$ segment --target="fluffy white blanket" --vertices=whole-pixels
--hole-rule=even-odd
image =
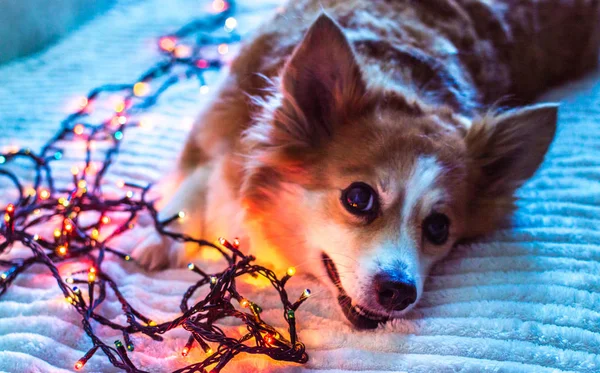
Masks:
[[[240,355],[225,372],[336,372],[355,371],[386,372],[600,372],[600,236],[598,232],[600,192],[600,77],[598,73],[553,93],[552,98],[561,100],[559,134],[541,170],[519,193],[521,199],[513,230],[500,232],[487,241],[456,248],[450,257],[435,268],[422,302],[410,319],[394,321],[375,331],[357,332],[342,321],[331,298],[322,287],[298,276],[289,283],[292,294],[308,286],[318,294],[298,310],[300,337],[307,346],[311,361],[303,367]],[[36,148],[54,132],[73,100],[93,87],[109,82],[130,82],[158,59],[154,40],[206,11],[209,1],[192,0],[119,0],[114,8],[42,54],[0,67],[0,146],[27,146]],[[79,317],[63,299],[50,275],[40,266],[23,275],[0,301],[0,372],[68,372],[92,344],[80,327]],[[172,162],[201,103],[207,98],[197,93],[196,83],[180,84],[165,96],[149,119],[153,125],[134,130],[124,139],[123,150],[108,179],[157,180]],[[139,309],[159,322],[177,316],[180,296],[197,277],[187,270],[169,270],[151,274],[116,259],[107,261],[104,270],[117,279],[123,293]],[[152,372],[166,372],[204,358],[197,348],[185,359],[179,354],[188,336],[181,330],[168,333],[162,344],[137,335],[133,337],[137,349],[131,355],[134,362]],[[273,291],[247,286],[248,296],[264,308],[264,317],[279,327],[285,326]],[[274,5],[250,0],[241,3],[239,20],[242,31],[251,29],[271,12]],[[81,147],[76,142],[57,167],[59,175],[68,175],[70,166],[81,157]],[[87,372],[110,372],[115,370],[100,352],[84,367]],[[117,302],[110,297],[102,308],[108,317],[122,323]],[[115,332],[99,329],[108,342],[120,337]],[[25,164],[19,172],[24,178],[30,171]],[[77,270],[76,264],[60,271]]]

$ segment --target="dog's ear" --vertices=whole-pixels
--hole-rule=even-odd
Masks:
[[[514,191],[533,175],[543,160],[555,134],[558,108],[558,104],[538,104],[506,112],[496,116],[488,116],[474,122],[465,137],[470,163],[471,181],[474,185],[474,200],[472,205],[475,209],[473,218],[483,225],[487,222],[490,229],[513,210]]]
[[[361,99],[365,96],[366,88],[352,48],[339,25],[326,14],[321,14],[312,25],[284,67],[281,79],[281,88],[283,95],[282,105],[275,115],[275,136],[281,136],[280,143],[305,147],[315,146],[332,135],[336,127],[359,108]]]

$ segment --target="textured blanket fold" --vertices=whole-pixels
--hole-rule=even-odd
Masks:
[[[456,372],[600,372],[600,96],[600,72],[548,94],[548,100],[561,100],[558,135],[539,173],[519,191],[519,208],[514,218],[515,227],[479,242],[457,247],[447,259],[434,268],[419,307],[406,319],[393,321],[374,331],[355,331],[343,320],[331,295],[322,286],[301,276],[302,265],[290,283],[288,292],[300,294],[306,286],[316,294],[297,311],[301,339],[306,345],[311,360],[304,366],[275,362],[264,357],[238,356],[224,372]],[[37,148],[54,133],[74,100],[94,87],[107,83],[129,83],[160,58],[154,46],[156,38],[201,15],[210,5],[210,1],[184,0],[118,0],[115,7],[44,53],[0,67],[0,148],[19,146]],[[68,372],[92,344],[81,328],[79,317],[64,300],[51,277],[42,267],[35,267],[22,276],[0,300],[0,372]],[[181,83],[164,96],[147,119],[151,126],[131,130],[125,137],[121,152],[107,180],[157,181],[171,166],[197,112],[208,97],[198,93],[197,82]],[[177,317],[181,296],[197,275],[181,268],[149,273],[114,258],[107,261],[103,269],[114,278],[133,305],[158,322]],[[177,330],[167,333],[162,344],[135,334],[132,361],[151,372],[168,372],[204,358],[199,348],[184,358],[179,354],[188,337],[185,331]],[[244,284],[244,293],[264,309],[264,318],[278,327],[285,326],[275,291]],[[248,0],[240,3],[238,19],[242,31],[249,30],[268,17],[278,3]],[[82,147],[77,142],[65,145],[70,150],[55,167],[60,179],[67,181],[70,167],[83,157]],[[87,372],[110,372],[117,371],[100,352],[83,369]],[[123,322],[118,302],[109,296],[101,311],[114,322]],[[10,200],[9,183],[0,178],[0,203]],[[111,330],[97,329],[108,342],[121,337]],[[24,162],[18,172],[21,177],[30,176],[31,169]],[[127,249],[132,237],[125,236],[115,243]],[[28,253],[15,247],[9,255]],[[239,334],[235,323],[225,329]],[[75,263],[63,272],[79,269]]]

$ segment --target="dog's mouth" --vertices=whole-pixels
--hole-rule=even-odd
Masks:
[[[336,266],[330,257],[324,253],[322,253],[322,260],[329,277],[338,290],[338,302],[344,315],[353,326],[359,329],[375,329],[379,324],[384,323],[389,319],[387,316],[379,315],[357,304],[353,304],[351,297],[349,297],[341,284],[340,278]]]

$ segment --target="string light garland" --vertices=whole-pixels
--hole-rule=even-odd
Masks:
[[[176,32],[158,39],[158,47],[166,59],[147,71],[132,84],[109,84],[93,90],[78,102],[78,110],[63,119],[58,132],[36,153],[29,149],[13,149],[0,155],[0,176],[10,179],[19,197],[3,209],[0,227],[0,254],[4,254],[17,243],[30,250],[32,255],[24,258],[0,259],[0,296],[6,292],[17,278],[35,264],[42,265],[51,273],[66,300],[80,314],[83,329],[92,341],[92,348],[74,364],[74,370],[84,370],[87,363],[99,349],[107,356],[111,364],[128,372],[144,372],[133,364],[128,354],[136,351],[130,336],[140,333],[160,342],[164,333],[175,328],[182,328],[191,333],[180,355],[187,357],[191,350],[198,347],[205,351],[206,359],[175,371],[217,373],[237,355],[241,353],[265,355],[276,360],[303,363],[308,360],[304,345],[298,340],[295,312],[311,293],[307,288],[296,301],[290,301],[284,285],[297,271],[292,267],[279,279],[273,271],[253,263],[255,257],[240,252],[238,239],[230,242],[221,237],[216,244],[168,230],[174,220],[186,218],[183,211],[164,221],[160,221],[153,202],[146,197],[151,186],[119,181],[117,187],[128,189],[124,197],[117,198],[107,197],[101,187],[106,184],[104,177],[119,151],[122,140],[129,128],[144,125],[138,116],[150,109],[167,89],[182,80],[196,78],[206,91],[205,73],[210,70],[218,70],[223,62],[218,58],[206,58],[201,48],[216,47],[218,54],[228,53],[230,43],[238,41],[237,22],[233,16],[235,5],[233,1],[214,0],[211,5],[216,14],[187,24]],[[180,242],[190,242],[217,250],[227,263],[227,267],[219,273],[205,273],[196,263],[190,263],[187,268],[199,275],[199,280],[184,293],[180,305],[181,315],[170,321],[157,324],[132,306],[120,291],[117,284],[102,268],[108,253],[128,262],[135,259],[111,245],[113,239],[132,229],[138,216],[148,212],[159,234]],[[265,277],[279,294],[285,320],[288,326],[287,337],[261,319],[261,307],[239,293],[235,281],[245,275]],[[85,144],[85,163],[82,168],[75,166],[71,169],[73,187],[59,188],[55,183],[52,165],[64,157],[60,141],[83,140]],[[89,122],[95,101],[104,93],[122,95],[110,117],[97,124]],[[110,290],[120,304],[127,323],[118,324],[105,317],[98,311]],[[35,174],[32,187],[24,188],[22,182],[8,166],[17,159],[27,159],[33,164]],[[239,338],[227,336],[217,324],[222,318],[238,318],[248,330]],[[100,339],[93,328],[99,324],[120,332],[123,337],[111,345]],[[94,160],[94,144],[98,140],[111,144],[101,163]],[[81,270],[64,276],[59,270],[59,265],[67,262],[86,266]],[[49,238],[35,232],[38,228],[58,220],[60,224]],[[205,286],[209,293],[190,307],[190,298]],[[97,218],[91,223],[85,217],[96,212]],[[128,216],[122,220],[110,217],[117,213]],[[111,232],[106,226],[112,222],[118,226]],[[218,29],[225,30],[225,36],[218,35]],[[183,68],[185,74],[176,73]]]

